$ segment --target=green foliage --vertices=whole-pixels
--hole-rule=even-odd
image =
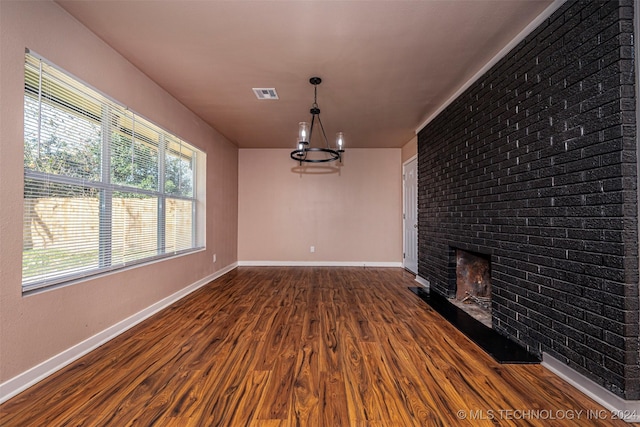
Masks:
[[[45,103],[39,109],[37,100],[25,95],[24,169],[32,171],[71,177],[89,181],[100,181],[101,151],[101,131],[98,125],[80,115],[75,115]],[[77,197],[78,187],[56,185],[48,182],[31,180],[25,187],[24,194],[26,198],[36,198],[46,194],[65,197]],[[91,193],[96,193],[96,189],[85,189]]]
[[[25,120],[24,163],[25,169],[52,174],[61,175],[95,181],[99,181],[100,177],[101,151],[101,129],[97,124],[80,115],[75,115],[45,103],[39,110],[37,101],[25,95]]]
[[[42,110],[38,110],[38,101],[25,95],[25,117],[24,168],[28,170],[82,179],[91,182],[101,182],[102,128],[100,124],[79,114],[74,114],[42,102]],[[145,142],[119,131],[114,131],[111,136],[110,181],[114,184],[155,191],[159,189],[159,160],[157,147],[153,141]],[[169,194],[188,196],[193,195],[193,172],[191,162],[182,157],[167,154],[165,162],[165,192]],[[44,194],[57,193],[56,196],[75,197],[77,190],[70,191],[66,194],[59,189],[52,189],[48,183],[32,182],[29,186],[25,186],[25,197],[38,197]]]
[[[193,196],[193,171],[191,167],[191,163],[181,158],[170,155],[166,155],[165,174],[165,192],[172,195]]]
[[[118,133],[113,133],[111,140],[111,179],[114,184],[124,185],[152,191],[158,189],[158,153],[157,148],[142,143],[138,141],[133,141],[130,137],[122,135]]]

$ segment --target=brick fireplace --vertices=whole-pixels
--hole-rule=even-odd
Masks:
[[[640,300],[638,282],[638,168],[636,134],[635,64],[633,58],[633,1],[583,2],[568,1],[424,127],[418,135],[419,278],[429,283],[431,291],[455,299],[457,291],[457,250],[483,255],[490,260],[491,318],[494,329],[539,356],[546,353],[625,400],[640,400]]]

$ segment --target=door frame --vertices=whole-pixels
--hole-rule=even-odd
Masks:
[[[406,204],[406,186],[405,171],[408,164],[413,161],[416,161],[416,191],[417,189],[417,165],[418,167],[417,159],[419,155],[415,154],[402,163],[402,212],[403,216],[402,223],[403,254],[402,263],[404,268],[406,269],[406,264],[405,266],[407,244],[406,237],[406,214],[405,210]],[[416,271],[407,270],[417,275],[418,275],[417,260],[416,258]],[[417,190],[416,192],[416,207],[417,205]],[[417,255],[417,247],[416,249],[416,257]],[[416,246],[417,244],[417,238],[416,240]]]

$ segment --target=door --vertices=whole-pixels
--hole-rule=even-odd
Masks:
[[[417,216],[418,212],[417,205],[417,158],[413,158],[403,166],[403,196],[404,194],[403,206],[404,252],[404,258],[403,262],[404,268],[416,274],[418,270],[418,223]]]

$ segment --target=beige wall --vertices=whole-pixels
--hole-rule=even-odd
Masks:
[[[417,155],[417,136],[414,136],[411,140],[406,143],[402,148],[402,162],[404,163],[410,159],[412,157]]]
[[[160,300],[237,261],[237,209],[238,149],[174,99],[52,2],[1,0],[0,5],[0,319],[0,384],[28,369],[98,333]],[[207,155],[207,182],[206,251],[156,263],[69,286],[25,297],[21,292],[22,215],[23,203],[23,69],[24,52],[27,47],[164,128],[205,151]],[[217,254],[217,263],[212,263],[213,253]]]
[[[400,149],[351,149],[346,152],[343,165],[338,173],[324,174],[312,174],[296,173],[299,164],[289,158],[290,149],[241,149],[239,153],[239,213],[238,256],[240,262],[260,261],[279,262],[402,263],[402,166]],[[310,246],[315,246],[315,253],[310,253]]]

